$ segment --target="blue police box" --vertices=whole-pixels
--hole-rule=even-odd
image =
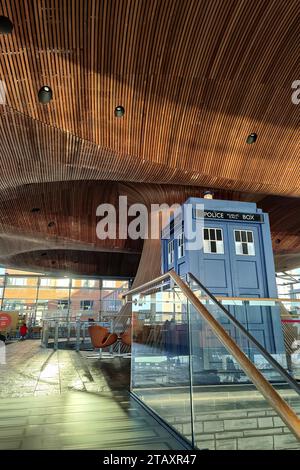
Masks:
[[[174,269],[180,276],[190,272],[196,276],[204,286],[217,296],[262,298],[277,297],[276,280],[270,230],[269,219],[267,214],[258,209],[255,203],[198,198],[190,198],[183,204],[190,209],[182,212],[182,216],[171,219],[169,224],[162,231],[162,272]],[[284,343],[279,308],[273,307],[251,305],[238,308],[230,308],[231,312],[270,353],[284,354]],[[187,229],[191,229],[201,237],[202,242],[198,250],[188,249]],[[233,329],[229,323],[224,328],[233,335]]]

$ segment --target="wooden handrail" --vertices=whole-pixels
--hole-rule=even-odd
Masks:
[[[219,340],[223,344],[236,360],[246,374],[252,381],[258,390],[260,391],[267,401],[275,410],[291,431],[297,438],[300,442],[300,421],[296,414],[285,401],[265,378],[262,374],[253,364],[220,324],[210,313],[205,306],[174,270],[171,270],[163,275],[123,294],[123,298],[144,291],[170,277],[174,282],[179,287],[186,297],[194,307],[200,316],[205,319]],[[240,298],[240,300],[248,300],[247,298]],[[250,298],[249,300],[255,300],[255,298]],[[223,299],[229,299],[227,296]],[[276,300],[282,301],[281,298]],[[272,299],[264,299],[267,300],[274,300]]]
[[[271,405],[289,428],[298,439],[300,442],[300,421],[296,414],[285,401],[265,378],[262,374],[252,363],[225,330],[210,313],[197,297],[175,272],[170,270],[169,275],[180,288],[190,302],[198,312],[206,321],[212,329],[215,334],[221,342],[238,362],[246,374],[252,381],[257,388]]]
[[[126,298],[129,294],[130,296],[132,295],[143,291],[157,284],[162,281],[167,279],[170,278],[170,272],[168,272],[156,278],[141,285],[122,294],[122,298]]]

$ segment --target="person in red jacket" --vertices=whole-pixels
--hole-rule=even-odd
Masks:
[[[21,340],[25,340],[28,330],[26,323],[24,322],[22,326],[20,328],[20,338]]]

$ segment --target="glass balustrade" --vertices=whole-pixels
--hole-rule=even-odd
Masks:
[[[299,441],[283,421],[279,415],[253,383],[238,360],[220,340],[213,328],[171,279],[158,284],[145,291],[132,294],[132,323],[133,333],[131,387],[132,393],[193,446],[200,449],[279,449],[283,448],[300,449]],[[224,329],[254,365],[276,388],[284,400],[291,405],[294,411],[300,413],[299,396],[261,352],[236,326],[232,325],[219,305],[207,298],[198,286],[194,285],[192,289],[211,315]],[[284,352],[275,357],[285,367],[287,366]],[[272,305],[268,307],[280,308]]]
[[[287,354],[284,340],[280,349],[273,353],[265,335],[263,316],[270,315],[276,320],[275,324],[281,326],[280,315],[285,313],[283,304],[274,300],[261,300],[258,298],[245,300],[237,299],[224,299],[216,301],[213,296],[194,279],[190,279],[189,286],[193,292],[216,320],[220,323],[241,349],[256,367],[277,390],[296,412],[300,414],[300,399],[299,401],[300,385],[296,384],[291,355]],[[237,364],[232,364],[232,368],[237,370],[235,378],[233,374],[230,380],[238,382],[247,381],[247,377],[243,376],[239,377],[240,372]],[[209,332],[205,331],[203,333],[204,337],[209,336]],[[264,356],[264,351],[271,353]],[[273,363],[272,359],[277,362],[277,366]],[[293,386],[298,389],[294,390]],[[291,383],[287,382],[291,379]]]

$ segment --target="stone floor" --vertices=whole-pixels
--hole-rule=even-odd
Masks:
[[[78,353],[74,351],[41,349],[39,340],[28,340],[11,344],[6,347],[6,364],[0,364],[0,449],[97,449],[112,450],[117,449],[174,450],[183,448],[175,438],[128,395],[130,368],[129,359],[86,359],[86,353]]]

